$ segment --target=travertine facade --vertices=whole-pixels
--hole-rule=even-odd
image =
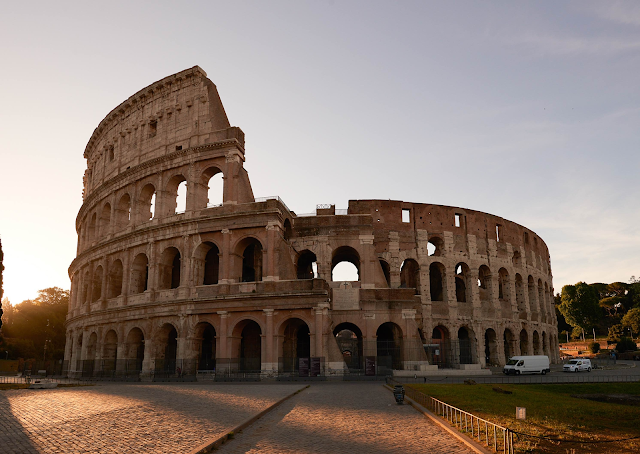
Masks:
[[[244,133],[230,125],[215,86],[198,66],[165,78],[138,92],[107,115],[94,132],[85,150],[84,202],[77,217],[78,252],[69,270],[72,282],[65,357],[71,374],[133,371],[149,377],[158,371],[235,370],[261,370],[263,374],[298,370],[301,358],[322,358],[322,370],[333,373],[363,369],[366,356],[380,368],[424,371],[429,363],[447,367],[474,367],[467,364],[503,364],[507,355],[545,353],[557,362],[557,335],[549,254],[544,241],[527,228],[493,215],[455,207],[381,200],[350,201],[346,213],[336,212],[333,206],[319,206],[314,216],[294,214],[278,197],[255,199],[245,168]],[[358,268],[357,282],[332,282],[333,267],[346,260]],[[209,186],[222,185],[222,200],[209,200]],[[181,184],[187,186],[183,210],[179,198]]]

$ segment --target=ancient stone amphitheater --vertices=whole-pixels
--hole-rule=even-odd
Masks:
[[[78,250],[69,272],[72,281],[64,365],[70,375],[127,376],[145,379],[197,376],[278,375],[423,374],[435,368],[470,369],[502,364],[513,354],[548,354],[553,362],[558,362],[558,344],[549,253],[544,241],[528,228],[493,215],[456,207],[386,200],[351,200],[347,210],[336,210],[333,205],[319,205],[313,215],[296,215],[277,197],[255,198],[245,168],[244,131],[230,125],[215,86],[197,66],[150,84],[115,108],[98,124],[85,149],[84,201],[77,216]],[[355,271],[351,281],[332,280],[335,267],[345,263]]]

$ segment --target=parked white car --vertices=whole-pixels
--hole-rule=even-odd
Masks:
[[[566,364],[562,367],[564,372],[577,372],[585,370],[589,372],[591,371],[592,367],[590,359],[584,358],[577,358],[571,360]]]

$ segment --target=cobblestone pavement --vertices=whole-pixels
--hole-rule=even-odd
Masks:
[[[286,401],[222,446],[218,452],[230,454],[241,453],[295,453],[299,454],[312,453],[380,453],[468,453],[472,451],[410,406],[395,404],[392,394],[379,383],[330,383],[324,384],[312,384],[310,388]]]
[[[223,384],[213,385],[191,384],[112,384],[92,387],[63,388],[48,390],[12,390],[0,391],[0,454],[83,453],[164,453],[171,454],[186,453],[210,439],[219,437],[287,395],[304,386],[296,384]]]

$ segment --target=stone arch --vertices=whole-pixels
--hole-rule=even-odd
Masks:
[[[173,289],[178,288],[181,284],[181,255],[179,250],[175,247],[172,246],[167,248],[162,252],[159,264],[158,265],[158,289]]]
[[[279,328],[279,334],[282,339],[282,343],[279,354],[280,358],[279,363],[279,371],[284,372],[294,372],[299,370],[299,366],[300,358],[311,358],[310,350],[311,346],[310,339],[310,331],[308,323],[299,318],[293,317],[282,322]]]
[[[503,267],[500,267],[498,274],[498,298],[503,301],[510,302],[511,300],[511,290],[509,274],[507,270]]]
[[[304,250],[299,253],[298,254],[296,262],[297,275],[297,279],[312,279],[317,277],[317,259],[316,254],[308,250]]]
[[[492,303],[493,288],[492,287],[493,284],[491,271],[487,265],[480,265],[478,272],[478,282],[479,298],[482,303]]]
[[[341,246],[333,250],[332,255],[332,265],[331,267],[332,281],[335,281],[334,274],[334,269],[342,263],[346,262],[350,263],[354,266],[357,273],[356,279],[357,281],[361,280],[360,256],[357,250],[349,246]],[[353,280],[351,277],[349,280]]]
[[[403,333],[401,327],[391,321],[380,324],[376,332],[377,362],[378,368],[393,370],[403,370]]]
[[[431,338],[431,344],[433,347],[430,352],[431,356],[430,361],[432,364],[436,364],[440,366],[448,366],[451,360],[450,355],[450,334],[448,329],[443,325],[438,325],[433,328]]]
[[[535,288],[535,283],[533,277],[529,274],[527,284],[528,288],[528,292],[529,302],[531,312],[539,313],[538,307],[537,296]]]
[[[475,335],[473,330],[468,326],[461,326],[458,330],[457,336],[458,340],[459,348],[459,360],[460,364],[472,364],[476,363],[475,356]]]
[[[176,174],[170,178],[165,187],[164,206],[164,215],[167,216],[184,212],[186,208],[187,192],[187,179],[181,174]]]
[[[263,246],[258,238],[248,236],[237,242],[235,249],[236,255],[242,261],[238,260],[239,264],[236,268],[236,272],[241,282],[257,282],[262,280],[263,274]]]
[[[543,312],[545,315],[543,320],[546,324],[546,322],[550,322],[552,312],[550,292],[547,282],[545,282],[544,285],[544,299]]]
[[[98,237],[102,238],[108,235],[110,231],[111,217],[111,205],[107,201],[104,205],[101,211],[100,217],[98,221]]]
[[[391,287],[391,282],[390,267],[389,263],[385,260],[381,258],[380,257],[379,262],[379,263],[386,281],[387,285],[387,287]]]
[[[115,259],[112,263],[109,269],[108,290],[107,294],[107,298],[114,298],[120,296],[122,292],[123,268],[122,261],[119,259]]]
[[[457,302],[471,302],[471,295],[470,291],[471,289],[470,274],[470,270],[467,264],[463,262],[456,264],[455,269],[456,298]]]
[[[86,351],[82,369],[82,376],[87,377],[93,376],[94,372],[96,356],[97,352],[97,347],[98,337],[95,331],[90,334],[86,349]]]
[[[131,272],[130,293],[133,294],[142,293],[148,289],[148,281],[149,265],[147,256],[143,253],[137,254],[132,263]]]
[[[416,260],[412,259],[407,259],[402,262],[400,273],[401,283],[401,288],[416,288],[416,294],[420,294],[420,268]]]
[[[106,334],[104,338],[103,346],[102,359],[102,371],[113,374],[116,370],[117,359],[117,353],[118,337],[117,333],[114,329],[110,329]]]
[[[129,331],[126,338],[126,345],[125,354],[126,360],[125,371],[128,373],[138,374],[142,369],[142,365],[145,354],[145,335],[141,328],[137,327],[133,327]]]
[[[512,332],[509,328],[505,328],[503,336],[503,340],[504,352],[505,364],[510,357],[515,355],[515,349],[516,343],[515,338]]]
[[[197,285],[213,285],[217,284],[219,280],[220,262],[220,250],[216,243],[210,241],[206,241],[198,245],[194,253],[194,278]]]
[[[250,318],[244,318],[235,325],[233,331],[232,351],[234,351],[238,360],[238,370],[243,371],[260,371],[262,360],[262,328],[258,322]]]
[[[155,217],[156,190],[154,184],[148,183],[141,190],[136,204],[137,210],[137,218],[139,223],[147,222]]]
[[[488,328],[485,332],[484,339],[485,337],[485,359],[487,365],[499,365],[498,352],[498,346],[497,337],[495,332],[492,328]]]
[[[214,371],[216,368],[216,331],[214,326],[210,322],[202,321],[195,326],[195,346],[198,353],[197,370],[201,370]]]
[[[535,355],[539,355],[543,353],[541,353],[540,338],[539,334],[537,330],[534,330],[533,335],[533,354]]]
[[[529,341],[528,334],[525,328],[523,328],[520,333],[520,354],[526,356],[530,354],[529,351]]]
[[[123,230],[130,224],[132,212],[131,214],[132,209],[131,204],[131,198],[129,194],[125,192],[120,198],[116,206],[115,213],[115,230]]]
[[[177,346],[178,332],[176,327],[171,323],[164,323],[158,330],[155,336],[155,342],[157,343],[156,352],[156,372],[171,374],[175,373],[177,369]]]
[[[429,256],[444,256],[444,246],[445,244],[443,239],[439,236],[434,235],[429,237],[427,245],[427,251]]]
[[[96,302],[102,298],[102,287],[103,269],[101,265],[98,265],[93,272],[92,287],[91,302]]]
[[[210,166],[202,172],[200,179],[200,183],[205,189],[202,195],[198,197],[197,205],[199,209],[210,207],[222,206],[224,199],[224,184],[225,178],[223,172],[216,166]]]
[[[445,301],[447,300],[445,280],[446,278],[446,270],[443,264],[439,262],[432,262],[429,268],[430,290],[431,301]]]
[[[349,370],[359,370],[364,368],[363,359],[363,338],[361,329],[355,324],[348,322],[344,322],[339,324],[334,328],[333,333],[344,361]]]

